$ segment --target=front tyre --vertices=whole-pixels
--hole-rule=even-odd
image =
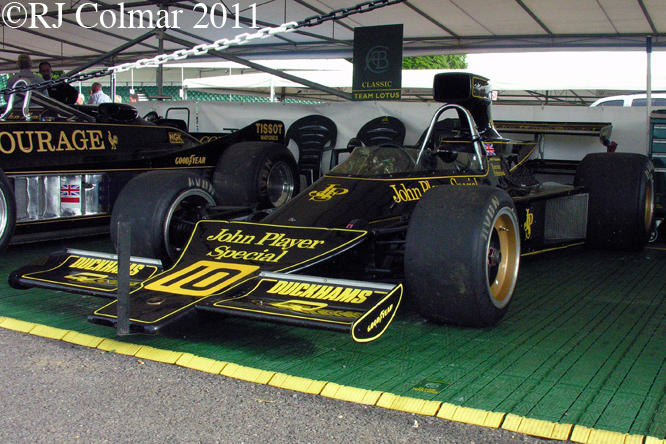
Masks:
[[[407,294],[419,314],[429,320],[473,327],[488,327],[498,324],[507,311],[517,281],[520,253],[520,238],[517,219],[513,202],[505,192],[496,188],[482,186],[474,187],[441,186],[433,188],[424,194],[411,216],[405,247],[405,282]]]
[[[14,194],[11,186],[3,171],[0,169],[0,253],[5,251],[12,237],[16,223],[16,206]]]
[[[151,171],[135,177],[124,187],[114,205],[111,221],[111,238],[117,250],[117,227],[121,221],[129,223],[131,228],[131,255],[160,259],[166,268],[177,260],[190,237],[196,223],[203,218],[207,206],[216,204],[211,183],[196,174],[182,171]]]
[[[284,145],[262,142],[243,142],[232,145],[225,150],[218,161],[213,176],[213,183],[219,199],[223,205],[232,206],[245,206],[257,204],[262,209],[270,209],[282,206],[299,192],[299,177],[297,164],[292,154]]]

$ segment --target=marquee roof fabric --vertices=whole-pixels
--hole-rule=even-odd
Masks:
[[[413,55],[535,50],[545,51],[565,49],[645,49],[647,36],[651,36],[654,51],[666,49],[666,8],[662,0],[408,0],[401,3],[314,26],[229,48],[224,53],[246,58],[338,58],[351,56],[354,27],[404,23],[404,55]],[[7,2],[0,10],[2,29],[0,51],[0,69],[6,72],[14,70],[17,53],[29,52],[36,61],[48,60],[58,69],[71,69],[86,64],[94,66],[111,65],[155,56],[162,51],[168,53],[184,48],[186,44],[197,45],[256,31],[248,27],[255,22],[258,27],[271,27],[359,4],[359,0],[207,0],[188,1],[168,0],[131,0],[75,1],[64,3],[60,0],[20,1]],[[199,59],[215,60],[210,54]],[[169,28],[155,31],[160,24]],[[161,12],[157,4],[165,5]]]

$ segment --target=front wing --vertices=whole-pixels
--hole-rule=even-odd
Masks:
[[[369,233],[361,230],[290,227],[244,222],[200,221],[176,265],[164,272],[154,261],[133,257],[130,261],[130,331],[156,333],[179,320],[188,318],[197,311],[216,312],[232,316],[350,333],[355,341],[366,342],[378,338],[393,319],[402,298],[402,285],[382,284],[302,275],[309,266],[328,260],[358,245],[367,239]],[[15,288],[38,287],[114,298],[117,292],[117,260],[115,256],[77,250],[64,250],[10,273],[10,284]],[[115,327],[118,321],[117,305],[115,300],[92,313],[87,319],[94,323]]]

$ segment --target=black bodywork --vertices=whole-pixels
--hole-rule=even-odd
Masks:
[[[188,170],[210,180],[220,155],[228,147],[238,142],[251,141],[281,142],[284,137],[284,125],[281,121],[265,120],[257,121],[238,131],[207,137],[208,143],[201,143],[197,133],[188,133],[174,126],[166,119],[154,123],[138,117],[136,108],[124,104],[106,103],[98,106],[84,105],[65,106],[61,104],[55,110],[47,107],[31,109],[29,122],[19,111],[12,111],[0,125],[0,171],[4,172],[16,196],[18,211],[13,243],[61,237],[108,232],[111,211],[120,191],[129,180],[141,173],[153,170]],[[75,204],[66,209],[55,201],[65,183],[75,183]],[[44,201],[41,205],[33,204],[38,198]],[[39,94],[34,91],[33,99]],[[54,189],[45,191],[49,186]]]
[[[261,222],[216,220],[214,212],[198,223],[180,259],[166,272],[138,258],[133,258],[131,330],[153,334],[174,322],[200,311],[348,332],[362,343],[379,337],[394,317],[403,295],[405,242],[411,228],[410,219],[423,196],[439,187],[482,187],[503,190],[513,201],[516,216],[514,247],[524,254],[585,241],[588,199],[585,187],[539,181],[540,175],[550,170],[567,170],[560,164],[531,159],[538,142],[505,139],[498,134],[491,119],[488,80],[481,77],[465,74],[435,80],[435,97],[445,97],[453,103],[438,110],[418,147],[389,144],[372,147],[357,147],[347,159],[288,203],[268,214]],[[10,284],[15,287],[43,287],[114,298],[116,289],[117,257],[99,258],[91,254],[68,250],[51,255],[45,263],[28,265],[10,274]],[[115,300],[88,317],[91,322],[115,327],[118,322]],[[435,224],[432,228],[432,238],[457,236],[455,232],[440,232]],[[439,126],[438,121],[445,111],[458,116]],[[502,259],[490,244],[493,257],[481,257],[488,263]]]

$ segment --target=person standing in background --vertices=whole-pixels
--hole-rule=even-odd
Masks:
[[[43,79],[39,76],[31,71],[32,63],[30,56],[27,54],[23,53],[18,56],[17,63],[17,67],[19,68],[19,72],[14,74],[7,79],[7,89],[12,89],[16,82],[22,79],[26,81],[28,85],[35,84],[43,82]],[[37,90],[45,94],[48,94],[46,89]],[[10,95],[5,94],[4,98],[7,102]]]
[[[91,87],[90,92],[90,96],[88,100],[88,104],[94,104],[92,105],[103,103],[107,103],[112,102],[111,98],[106,94],[102,90],[102,86],[100,82],[95,82]]]
[[[48,88],[48,96],[66,104],[76,104],[79,94],[78,90],[67,83],[59,83]],[[39,72],[45,82],[52,79],[52,69],[50,63],[46,61],[44,61],[39,64]]]

